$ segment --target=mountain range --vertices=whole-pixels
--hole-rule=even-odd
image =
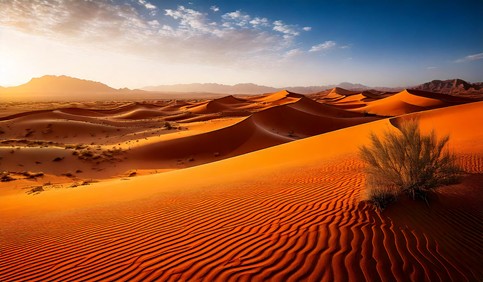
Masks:
[[[395,88],[385,87],[371,87],[360,84],[355,84],[346,82],[335,85],[308,86],[277,88],[249,83],[230,85],[211,83],[201,83],[152,86],[133,90],[127,88],[117,89],[110,87],[103,83],[64,76],[47,75],[42,77],[32,79],[27,83],[12,87],[0,87],[0,98],[38,98],[43,97],[68,99],[100,99],[137,98],[143,99],[156,98],[176,99],[182,94],[183,98],[199,98],[209,95],[216,96],[234,94],[252,94],[271,93],[283,90],[304,94],[319,93],[328,89],[339,88],[356,91],[363,91],[372,89],[382,91],[401,91],[404,87]],[[481,98],[483,94],[483,82],[470,83],[460,79],[452,79],[450,80],[436,80],[408,88],[458,96]]]
[[[430,82],[424,83],[413,88],[413,89],[433,92],[446,94],[456,96],[466,96],[470,97],[475,96],[481,96],[483,92],[483,82],[471,83],[465,81],[461,79],[453,79],[449,80],[434,80]]]
[[[185,84],[163,85],[143,87],[143,90],[165,92],[196,92],[209,93],[232,94],[252,94],[271,93],[283,90],[287,90],[293,92],[303,94],[310,94],[319,92],[337,87],[346,89],[362,91],[372,89],[388,91],[395,91],[404,89],[402,88],[398,88],[378,87],[374,88],[360,84],[355,84],[347,82],[345,82],[335,85],[309,86],[304,86],[286,87],[278,88],[254,84],[252,83],[247,83],[231,85],[227,85],[214,83],[197,83]]]

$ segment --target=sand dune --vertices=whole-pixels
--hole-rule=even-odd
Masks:
[[[242,99],[231,96],[227,96],[222,98],[212,100],[201,104],[194,107],[187,107],[186,109],[191,112],[198,114],[219,113],[223,112],[236,113],[240,113],[240,115],[248,115],[251,113],[249,111],[243,110],[249,106],[249,102]]]
[[[483,140],[483,102],[455,105],[467,102],[416,91],[403,91],[387,98],[368,100],[366,95],[339,91],[323,103],[286,91],[243,99],[231,96],[208,101],[155,101],[138,103],[81,104],[17,112],[0,118],[0,170],[7,170],[16,181],[0,182],[0,281],[76,281],[81,280],[142,281],[357,281],[363,280],[404,281],[480,281],[483,277],[483,217],[481,184],[483,180],[483,145],[474,140]],[[357,156],[358,147],[369,142],[368,133],[394,129],[403,118],[419,117],[423,132],[435,128],[439,134],[451,134],[450,145],[467,174],[460,184],[441,188],[431,201],[430,207],[403,198],[383,213],[375,212],[372,207],[360,202],[365,180],[362,163]],[[377,114],[394,115],[419,110],[425,111],[386,119],[365,114],[369,107]],[[35,176],[35,171],[43,171],[45,175]],[[364,103],[362,108],[350,107]]]
[[[317,103],[307,98],[303,97],[296,102],[270,108],[253,114],[244,120],[231,126],[202,134],[153,143],[133,149],[128,155],[138,160],[156,162],[158,166],[161,161],[171,165],[188,160],[196,164],[204,163],[222,158],[231,157],[291,141],[367,122],[376,120],[372,117],[364,117],[360,114],[346,111]]]
[[[352,91],[337,87],[336,87],[332,89],[325,95],[324,100],[335,101],[345,98],[347,96],[355,95],[359,93],[360,92],[354,91]]]
[[[483,276],[481,259],[483,222],[481,206],[483,166],[457,185],[441,189],[429,208],[424,204],[404,201],[381,214],[358,202],[364,183],[361,163],[356,156],[358,146],[368,142],[368,132],[393,128],[390,120],[386,119],[332,132],[197,167],[128,180],[116,180],[73,189],[61,189],[33,196],[18,194],[0,198],[2,257],[0,276],[7,280],[94,280],[231,281],[235,280],[252,281],[311,281],[398,280],[479,281]],[[482,147],[470,146],[481,136],[482,102],[431,111],[418,114],[424,126],[430,123],[438,130],[449,130],[458,137],[453,140],[459,159],[467,163],[467,153],[473,156],[471,162],[483,163]],[[470,115],[473,122],[462,128],[455,122],[446,124],[445,120],[466,120]]]
[[[342,95],[346,96],[355,95],[359,93],[358,91],[352,91],[338,87],[334,87],[330,92],[332,94]]]
[[[232,96],[206,101],[162,101],[89,104],[74,103],[57,108],[25,111],[2,117],[0,121],[0,128],[3,132],[1,137],[5,142],[0,150],[5,155],[4,160],[0,165],[0,170],[15,172],[40,171],[51,176],[62,174],[74,175],[78,180],[93,178],[108,178],[130,173],[129,171],[142,169],[159,170],[184,168],[215,161],[326,132],[374,120],[374,118],[364,118],[362,114],[347,111],[328,105],[320,104],[301,95],[286,91],[282,91],[258,97],[248,97],[244,99]],[[63,161],[53,162],[57,157]],[[75,173],[78,169],[83,173]],[[38,184],[34,182],[28,185]]]
[[[371,102],[366,106],[357,109],[360,113],[361,111],[384,116],[395,116],[415,112],[431,109],[444,107],[470,102],[470,100],[450,96],[442,94],[430,93],[422,91],[412,90],[405,90],[391,96]]]
[[[264,95],[258,98],[252,99],[253,100],[260,102],[281,104],[282,103],[291,102],[300,98],[304,97],[303,95],[294,93],[286,90],[284,90],[272,94],[266,95]]]

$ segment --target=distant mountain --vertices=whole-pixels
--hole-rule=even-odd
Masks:
[[[400,91],[404,88],[376,87],[370,87],[360,84],[345,82],[335,85],[305,86],[278,88],[248,83],[228,85],[213,83],[202,83],[167,85],[146,87],[142,90],[131,90],[127,88],[117,89],[110,87],[103,83],[65,76],[46,75],[38,78],[33,78],[27,83],[12,87],[0,87],[0,99],[27,99],[80,100],[139,99],[177,99],[181,98],[190,99],[213,98],[221,95],[244,94],[253,94],[272,93],[284,90],[302,94],[315,94],[322,97],[336,87],[352,91],[368,91],[391,92]],[[416,86],[407,88],[473,98],[483,98],[483,82],[470,83],[460,79],[435,80]]]
[[[18,86],[1,88],[0,91],[7,94],[18,95],[29,95],[38,94],[47,95],[45,94],[54,95],[61,95],[93,93],[110,93],[119,91],[99,82],[74,78],[66,76],[59,76],[47,75],[37,78],[33,78],[28,82]]]
[[[361,84],[355,84],[348,82],[343,82],[333,86],[330,88],[341,88],[349,90],[368,90],[372,88]]]
[[[471,83],[465,81],[461,79],[452,79],[448,80],[435,80],[416,86],[410,88],[413,89],[426,91],[446,94],[456,96],[476,97],[483,98],[483,82]]]
[[[148,92],[140,90],[132,90],[125,88],[121,89],[117,89],[110,87],[105,84],[98,82],[65,76],[46,75],[38,78],[33,78],[28,82],[19,86],[7,87],[0,87],[0,99],[3,100],[57,100],[75,101],[88,100],[104,100],[128,98],[129,95],[136,97]]]
[[[38,101],[81,101],[88,100],[92,101],[109,100],[157,99],[178,99],[181,97],[187,99],[202,99],[215,98],[221,96],[221,94],[201,93],[183,93],[181,96],[180,93],[152,92],[136,89],[132,90],[127,88],[116,89],[99,82],[75,78],[67,76],[61,76],[48,75],[37,78],[34,78],[22,85],[11,87],[0,87],[0,101],[13,101],[17,100]]]
[[[166,92],[188,92],[211,93],[236,94],[256,94],[274,92],[279,90],[276,88],[258,85],[251,83],[247,83],[232,85],[228,85],[213,83],[193,83],[191,84],[184,84],[166,85],[152,86],[144,87],[143,90],[151,91]]]
[[[198,83],[186,84],[164,85],[144,87],[143,90],[165,92],[198,92],[209,93],[232,94],[256,94],[277,92],[282,90],[286,90],[297,93],[306,94],[316,93],[319,92],[337,87],[352,90],[357,90],[361,91],[370,89],[370,87],[360,84],[353,84],[348,82],[344,82],[336,85],[312,86],[306,86],[288,87],[278,88],[248,83],[232,85],[228,85],[213,83]]]

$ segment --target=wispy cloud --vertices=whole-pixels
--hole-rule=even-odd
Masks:
[[[338,44],[334,41],[331,40],[327,41],[326,41],[317,45],[312,46],[309,52],[316,52],[328,50],[333,49]]]
[[[183,6],[179,6],[176,10],[168,9],[165,10],[165,15],[171,17],[179,22],[179,27],[180,31],[185,31],[193,33],[191,34],[204,33],[208,33],[212,30],[208,24],[207,26],[207,21],[205,15],[195,10],[187,8]]]
[[[254,19],[250,21],[250,25],[251,24],[255,27],[261,26],[265,27],[269,26],[269,20],[267,18],[263,18],[255,17]]]
[[[284,58],[292,58],[305,53],[303,52],[305,51],[300,50],[302,49],[296,48],[294,49],[289,50],[284,54]]]
[[[144,0],[138,0],[139,4],[143,6],[147,9],[149,10],[153,10],[157,8],[156,6],[149,2]]]
[[[86,1],[68,0],[31,0],[29,1],[0,1],[0,26],[11,28],[27,33],[51,38],[57,41],[78,44],[92,44],[98,47],[121,50],[171,61],[175,60],[182,61],[222,64],[233,62],[243,62],[250,58],[254,61],[264,57],[268,60],[285,58],[286,54],[295,54],[294,47],[300,45],[294,40],[303,31],[310,31],[311,27],[301,27],[296,24],[288,24],[280,20],[247,14],[240,10],[226,12],[219,17],[210,18],[208,11],[219,12],[218,6],[211,6],[205,11],[189,7],[179,6],[162,10],[148,0],[125,0],[121,1],[99,0]]]
[[[242,12],[238,10],[236,11],[227,13],[223,15],[222,14],[222,19],[225,21],[224,24],[225,27],[231,27],[234,25],[242,27],[246,26],[250,21],[251,20],[251,16]]]
[[[456,63],[460,63],[473,61],[482,60],[483,58],[483,53],[479,53],[477,54],[469,55],[463,58],[462,58],[455,60]]]
[[[273,30],[278,32],[282,33],[284,38],[289,39],[290,39],[300,34],[299,30],[296,26],[292,25],[288,25],[283,22],[284,21],[278,20],[273,22]]]

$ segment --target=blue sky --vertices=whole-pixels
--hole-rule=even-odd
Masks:
[[[24,1],[8,0],[0,3],[0,85],[14,85],[28,81],[32,77],[47,74],[64,74],[104,82],[115,87],[140,87],[148,85],[200,82],[213,82],[229,84],[249,82],[273,86],[287,86],[332,84],[346,81],[374,86],[408,86],[435,79],[462,78],[469,81],[483,81],[483,1],[313,1],[309,0],[293,1],[284,0],[274,1],[249,0],[227,1],[110,0],[78,1],[70,0]]]

